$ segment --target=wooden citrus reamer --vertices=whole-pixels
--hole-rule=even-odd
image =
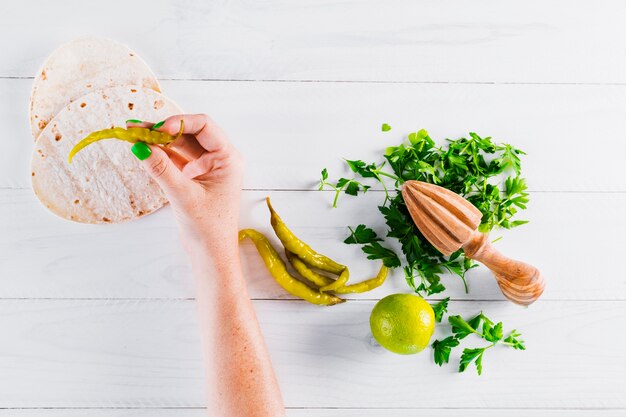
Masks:
[[[404,183],[402,190],[402,196],[413,220],[420,231],[433,246],[446,256],[462,248],[466,256],[482,263],[493,272],[502,292],[509,300],[521,305],[529,305],[540,297],[544,289],[544,278],[538,269],[522,262],[505,257],[492,247],[487,234],[478,231],[482,216],[481,212],[467,200],[450,190],[431,184],[412,180]]]

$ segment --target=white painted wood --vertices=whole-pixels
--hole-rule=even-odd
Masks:
[[[400,143],[407,133],[426,127],[435,139],[443,143],[446,137],[458,138],[472,131],[492,136],[498,141],[511,143],[527,152],[522,166],[531,189],[537,191],[626,191],[622,157],[626,152],[626,142],[618,133],[626,130],[626,86],[468,85],[228,82],[171,81],[163,83],[164,90],[187,111],[209,113],[226,129],[247,160],[246,188],[279,189],[315,189],[321,168],[328,167],[332,179],[350,174],[340,158],[381,160],[385,147]],[[30,157],[33,147],[25,116],[31,80],[0,80],[0,96],[15,98],[0,102],[0,124],[4,130],[3,151],[0,155],[0,187],[30,187]],[[389,133],[379,132],[382,121],[391,124],[393,128]]]
[[[0,417],[123,416],[206,416],[192,280],[168,209],[134,223],[107,227],[75,225],[53,217],[38,204],[30,189],[29,164],[32,143],[28,131],[27,107],[31,79],[47,55],[62,42],[80,35],[103,35],[127,43],[140,54],[163,80],[163,89],[190,112],[207,112],[223,125],[249,161],[246,188],[278,191],[246,191],[241,225],[270,232],[262,197],[269,193],[283,218],[305,241],[351,266],[353,278],[368,276],[376,269],[356,248],[342,244],[346,225],[364,222],[381,231],[385,229],[376,210],[382,194],[374,192],[359,200],[344,198],[338,210],[329,209],[330,193],[291,192],[283,190],[313,190],[321,167],[327,167],[334,178],[347,174],[340,157],[372,159],[411,131],[426,127],[435,139],[456,138],[470,130],[512,143],[528,152],[523,165],[533,193],[525,227],[509,232],[497,245],[505,253],[538,265],[549,280],[544,299],[526,310],[503,301],[453,301],[452,311],[466,315],[481,310],[522,331],[530,349],[522,352],[494,348],[486,357],[483,377],[434,366],[429,355],[402,357],[388,354],[372,342],[367,323],[374,300],[392,292],[408,291],[399,272],[382,288],[330,309],[293,301],[257,301],[290,298],[272,280],[249,243],[242,246],[245,271],[291,417],[526,416],[626,416],[624,332],[615,331],[626,317],[626,283],[621,265],[626,189],[622,162],[626,144],[621,135],[626,129],[626,46],[623,41],[626,6],[617,0],[540,1],[512,2],[447,0],[436,2],[417,0],[319,2],[166,0],[158,2],[112,0],[105,2],[25,0],[0,4],[0,122],[4,135],[0,157]],[[457,279],[446,278],[453,299],[499,300],[503,298],[485,268],[470,273],[471,294],[465,296]],[[379,132],[383,121],[394,127],[388,134]],[[273,82],[269,80],[347,82]],[[193,81],[189,79],[257,81]]]
[[[624,333],[615,330],[616,324],[626,319],[626,302],[540,302],[531,309],[522,310],[506,302],[453,302],[449,308],[456,313],[467,315],[480,311],[504,321],[506,330],[516,328],[523,333],[528,349],[522,352],[503,347],[493,349],[485,355],[483,376],[479,377],[472,370],[458,375],[453,365],[441,368],[433,364],[429,353],[412,356],[399,356],[386,352],[372,341],[368,323],[373,301],[353,301],[331,308],[322,308],[295,301],[256,301],[255,306],[288,407],[395,408],[603,408],[626,408],[623,387],[626,382],[626,358]],[[204,403],[202,369],[194,301],[150,301],[0,300],[0,325],[2,329],[0,348],[0,407],[202,407]],[[480,346],[485,344],[468,337],[467,346]],[[457,364],[459,352],[453,353],[451,360]],[[434,336],[438,337],[446,326],[441,326]]]
[[[30,190],[0,190],[0,285],[0,298],[194,298],[193,283],[187,261],[181,249],[169,207],[136,222],[119,225],[95,226],[71,223],[54,216],[39,204]],[[523,217],[531,222],[514,230],[492,233],[493,238],[504,236],[496,245],[504,253],[535,265],[543,271],[547,282],[544,299],[626,300],[626,284],[621,261],[623,246],[620,239],[626,234],[626,220],[621,214],[626,204],[626,194],[532,193],[529,208]],[[374,275],[379,263],[367,261],[357,245],[346,245],[341,242],[347,237],[347,226],[365,222],[383,236],[387,228],[376,206],[382,202],[382,193],[369,193],[359,198],[345,197],[337,209],[330,208],[332,193],[310,192],[276,192],[246,191],[243,198],[241,228],[254,227],[268,235],[278,248],[279,243],[269,225],[269,215],[263,199],[269,194],[277,211],[296,234],[316,249],[351,267],[352,282]],[[288,294],[273,281],[251,243],[243,242],[242,256],[252,298],[289,298]],[[487,268],[480,267],[467,274],[471,292],[465,295],[460,279],[448,275],[444,279],[451,297],[461,299],[504,299]],[[374,291],[348,297],[376,299],[392,292],[409,291],[401,271],[395,271],[386,284]]]
[[[472,1],[450,0],[437,2],[408,0],[378,1],[278,1],[259,2],[244,0],[224,2],[197,0],[146,2],[115,0],[94,4],[77,0],[58,2],[27,0],[18,2],[4,2],[0,16],[0,76],[32,76],[46,56],[60,43],[84,34],[107,36],[129,44],[141,54],[162,78],[321,80],[366,80],[448,82],[589,82],[593,83],[626,82],[626,48],[623,42],[626,9],[621,1],[566,0],[550,1],[532,0],[518,3],[489,0]]]
[[[441,417],[447,417],[451,415],[459,417],[500,417],[504,415],[508,417],[584,417],[589,416],[612,417],[624,417],[624,410],[575,410],[517,409],[464,409],[460,408],[450,409],[430,409],[424,410],[410,409],[317,409],[305,408],[307,409],[287,409],[287,417]],[[28,410],[18,409],[0,410],[0,417],[139,417],[207,417],[207,410],[178,408],[172,409],[138,409],[134,408],[125,410],[105,409],[32,409]]]

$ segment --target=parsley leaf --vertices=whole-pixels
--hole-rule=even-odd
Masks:
[[[471,363],[474,362],[477,369],[478,375],[482,375],[482,358],[484,353],[487,348],[475,348],[471,349],[467,348],[463,350],[461,357],[459,368],[459,372],[464,372]]]
[[[400,267],[401,262],[396,253],[390,249],[384,247],[376,241],[373,241],[361,247],[364,253],[368,254],[367,259],[373,260],[377,259],[381,259],[386,267],[391,268]]]
[[[519,176],[521,169],[521,163],[519,155],[526,155],[524,152],[511,146],[511,145],[506,144],[497,148],[502,151],[502,155],[498,158],[491,162],[495,164],[502,170],[510,168]]]
[[[391,126],[389,124],[385,123],[383,123],[381,127],[381,130],[384,132],[390,131],[391,130]]]
[[[345,193],[353,196],[357,196],[359,191],[367,192],[366,191],[371,187],[362,184],[357,181],[353,180],[347,180],[342,178],[341,180],[346,180],[346,182],[341,185],[346,185],[345,189]]]
[[[504,339],[503,343],[507,344],[513,348],[513,349],[520,350],[525,350],[525,346],[524,341],[519,338],[521,334],[515,330],[512,330],[510,334]]]
[[[439,302],[432,306],[433,309],[436,322],[441,322],[444,314],[445,313],[447,312],[448,305],[450,298],[451,297],[447,297]]]
[[[326,180],[328,179],[328,172],[326,168],[324,168],[321,172],[321,179],[320,183],[322,183]]]
[[[462,339],[469,335],[469,334],[476,333],[476,329],[466,321],[459,315],[448,316],[448,322],[451,324],[452,332],[458,339]]]
[[[495,343],[503,339],[503,333],[502,322],[498,322],[494,327],[489,326],[486,328],[486,322],[483,326],[483,333],[485,340]]]
[[[354,230],[352,227],[348,227],[351,233],[349,237],[344,240],[344,243],[349,244],[363,244],[370,243],[376,241],[383,241],[377,235],[371,228],[367,227],[363,224],[359,224]]]
[[[371,260],[377,259],[381,259],[384,265],[390,268],[392,268],[400,266],[400,261],[396,253],[390,249],[382,246],[377,242],[382,241],[372,229],[360,224],[354,229],[348,227],[351,233],[349,237],[344,240],[344,243],[349,244],[363,244],[362,250],[368,255],[367,258]]]
[[[358,195],[359,191],[365,193],[371,186],[363,184],[355,179],[341,178],[334,184],[327,181],[328,177],[328,172],[325,167],[321,172],[321,178],[319,182],[318,190],[323,190],[325,186],[329,187],[335,191],[335,196],[333,202],[333,208],[337,208],[337,200],[342,191],[349,195],[356,196]]]
[[[434,360],[437,365],[442,366],[443,363],[448,363],[450,354],[452,349],[453,348],[459,345],[459,341],[452,336],[449,336],[444,339],[440,341],[436,339],[431,345],[434,350]]]

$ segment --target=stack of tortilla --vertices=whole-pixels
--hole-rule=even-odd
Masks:
[[[125,127],[125,120],[132,119],[155,122],[183,112],[172,100],[161,94],[158,81],[148,66],[132,51],[125,46],[106,39],[94,38],[82,38],[63,45],[48,58],[35,78],[30,101],[30,120],[33,137],[36,141],[32,159],[32,184],[36,195],[49,210],[66,219],[83,223],[117,223],[131,220],[153,212],[168,203],[161,189],[148,175],[130,151],[131,143],[115,140],[106,140],[93,144],[79,153],[70,165],[66,160],[72,147],[91,132],[116,126]]]

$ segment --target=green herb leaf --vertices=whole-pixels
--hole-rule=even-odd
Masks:
[[[385,247],[375,241],[361,247],[364,253],[368,254],[367,259],[373,260],[377,259],[381,259],[386,267],[391,268],[395,268],[400,266],[401,264],[400,260],[395,252]]]
[[[342,188],[346,186],[351,180],[346,178],[341,178],[337,181],[336,186],[338,188]]]
[[[502,170],[509,168],[512,168],[518,177],[521,170],[521,163],[519,155],[526,155],[525,153],[518,149],[512,147],[511,145],[506,144],[498,148],[502,151],[502,156],[494,161],[500,166]]]
[[[478,375],[482,375],[482,357],[484,352],[487,348],[475,348],[473,349],[465,348],[462,353],[459,368],[459,372],[464,372],[471,363],[474,362],[476,366]]]
[[[481,324],[481,323],[485,322],[489,327],[493,325],[493,322],[481,312],[481,313],[476,316],[468,321],[471,326],[475,329],[478,330]]]
[[[463,339],[468,335],[476,332],[476,328],[471,325],[460,316],[458,315],[448,316],[448,320],[452,328],[452,333],[459,339]]]
[[[503,333],[502,322],[498,322],[495,326],[491,327],[490,325],[487,329],[483,329],[483,332],[485,340],[495,343],[503,339]]]
[[[436,322],[441,322],[443,316],[446,311],[447,313],[448,303],[451,297],[447,297],[439,302],[432,306],[434,313]]]
[[[346,188],[345,189],[345,193],[354,196],[358,195],[358,192],[360,188],[358,182],[354,181],[349,181]]]
[[[346,159],[345,161],[346,163],[353,172],[357,173],[365,167],[366,165],[363,161],[359,160],[350,160]]]
[[[512,330],[510,334],[504,339],[504,342],[512,347],[517,350],[525,350],[525,346],[524,341],[520,338],[521,334],[515,330]]]
[[[365,192],[371,187],[362,184],[357,181],[352,179],[340,178],[337,182],[336,187],[339,191],[344,190],[345,193],[349,195],[356,196],[358,195],[359,191]]]
[[[428,133],[425,129],[422,129],[417,132],[411,133],[408,136],[409,142],[413,145],[420,144],[426,141],[430,140]]]
[[[349,237],[344,240],[344,243],[349,244],[365,244],[370,243],[376,241],[382,241],[371,228],[366,227],[364,224],[360,224],[354,229],[348,227],[351,233]]]
[[[459,345],[459,341],[452,336],[449,336],[444,339],[440,341],[436,339],[431,346],[434,350],[434,360],[436,364],[440,366],[444,363],[448,363],[450,354],[452,349],[453,348]]]
[[[386,123],[383,123],[381,129],[384,132],[390,131],[391,130],[391,126]]]

